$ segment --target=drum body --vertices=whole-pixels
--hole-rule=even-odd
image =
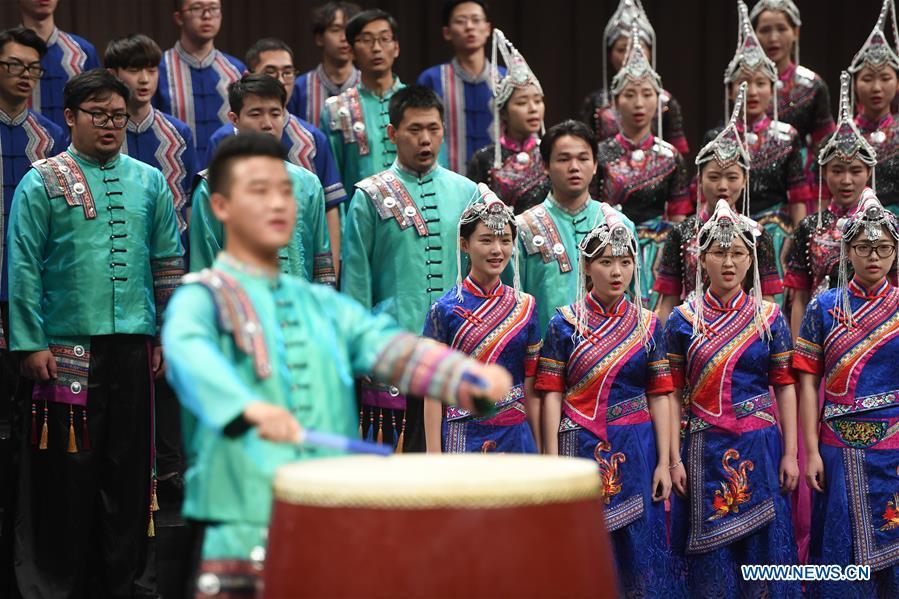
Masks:
[[[616,596],[614,561],[604,526],[599,490],[600,484],[595,463],[585,460],[542,456],[461,454],[440,456],[411,454],[388,458],[360,457],[340,458],[285,466],[275,477],[275,499],[264,574],[263,598],[312,597],[605,597]]]

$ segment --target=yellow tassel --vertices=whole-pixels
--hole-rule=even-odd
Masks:
[[[75,436],[73,422],[73,417],[72,408],[70,405],[69,412],[70,410],[69,419],[68,446],[67,453],[77,453],[77,446],[75,440]]]
[[[402,454],[403,452],[404,436],[404,428],[403,428],[400,433],[398,438],[398,442],[395,451],[396,454]]]
[[[147,533],[147,537],[151,538],[155,537],[155,531],[154,518],[151,512],[150,516],[148,528]]]
[[[154,489],[151,495],[151,499],[150,510],[154,512],[160,510],[159,506],[155,489]]]
[[[383,429],[381,425],[379,423],[379,425],[376,442],[379,444],[383,444]]]
[[[48,425],[46,419],[45,419],[42,425],[41,434],[39,444],[39,450],[47,450],[48,432]]]
[[[364,439],[363,432],[363,412],[364,411],[360,410],[359,420],[358,433],[358,438],[362,439],[363,437]]]

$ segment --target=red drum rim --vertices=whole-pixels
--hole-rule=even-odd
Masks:
[[[381,508],[388,509],[479,508],[493,509],[541,505],[598,499],[600,495],[600,480],[595,462],[586,459],[535,455],[510,455],[456,454],[448,455],[404,454],[385,458],[373,456],[353,456],[305,461],[282,466],[276,472],[274,483],[274,496],[277,501],[293,505],[320,507]]]

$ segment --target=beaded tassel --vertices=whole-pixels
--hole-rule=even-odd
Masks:
[[[363,435],[363,422],[364,414],[362,409],[360,409],[359,416],[358,437],[360,439],[364,438]]]
[[[68,444],[67,453],[77,453],[77,446],[75,441],[73,409],[72,405],[69,405],[69,421],[68,440]]]
[[[87,407],[85,406],[82,411],[82,451],[89,451],[91,448],[89,435],[89,431],[87,413]]]
[[[378,429],[376,442],[379,444],[383,444],[384,439],[383,436],[383,410],[379,409]]]
[[[404,414],[396,449],[395,453],[399,454],[403,454],[404,434],[406,426],[406,419]]]
[[[373,442],[374,440],[374,414],[373,409],[370,409],[369,414],[369,427],[365,439],[366,441]]]
[[[36,406],[36,402],[32,401],[31,412],[31,440],[30,438],[31,445],[35,446],[38,444],[37,431]]]
[[[157,482],[154,475],[151,485],[151,494],[149,512],[149,520],[147,532],[147,537],[152,538],[156,536],[154,516],[154,512],[159,510],[156,493]]]
[[[397,438],[396,416],[395,411],[392,411],[391,416],[391,445],[395,445]]]
[[[48,409],[47,402],[45,399],[44,404],[44,414],[39,445],[39,449],[46,450],[48,445]]]

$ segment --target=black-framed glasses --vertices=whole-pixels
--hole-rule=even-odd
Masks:
[[[373,34],[363,34],[356,37],[355,42],[372,49],[377,41],[383,47],[390,45],[395,41],[394,35],[391,33],[383,33],[375,37]]]
[[[202,18],[208,14],[212,18],[216,18],[221,16],[222,12],[221,6],[192,6],[182,10],[182,12],[188,14],[194,18]]]
[[[262,72],[265,74],[275,78],[281,78],[287,80],[296,78],[297,70],[293,67],[287,67],[280,69],[274,66],[265,68]]]
[[[127,113],[119,113],[111,114],[101,111],[90,111],[79,107],[78,110],[90,115],[94,126],[98,128],[105,128],[111,121],[113,128],[118,129],[125,128],[131,116]]]
[[[717,262],[724,262],[728,256],[736,263],[745,260],[750,257],[750,253],[743,250],[726,251],[722,250],[708,251],[707,255]]]
[[[896,246],[891,244],[881,244],[877,245],[865,244],[856,244],[851,246],[852,249],[858,256],[863,258],[870,257],[873,251],[879,258],[888,258],[892,256],[896,249]]]
[[[45,74],[45,69],[39,64],[26,65],[18,61],[0,61],[0,65],[3,65],[9,74],[15,76],[20,76],[26,71],[32,76],[36,78],[40,78]]]

